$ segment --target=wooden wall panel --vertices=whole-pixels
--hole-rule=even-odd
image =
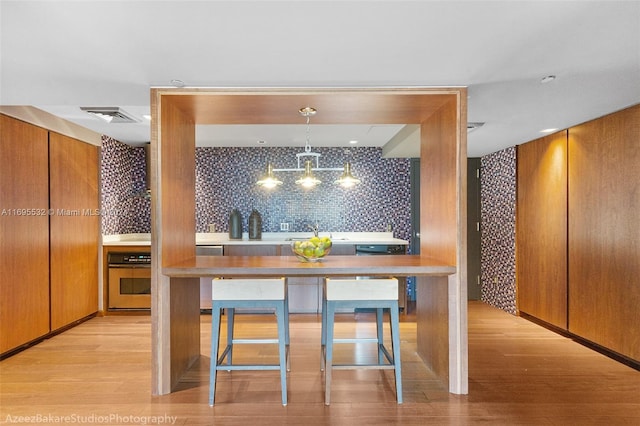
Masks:
[[[517,147],[517,168],[516,261],[517,297],[518,310],[561,328],[567,329],[567,132],[563,131],[522,145]]]
[[[50,235],[51,259],[51,329],[55,330],[98,311],[98,258],[100,238],[99,165],[99,148],[95,146],[55,133],[50,133],[50,207],[53,213],[50,217],[51,228]]]
[[[457,261],[458,211],[458,164],[456,135],[455,131],[457,121],[456,108],[448,107],[439,110],[421,125],[420,194],[420,210],[421,214],[420,225],[420,254],[440,259],[449,265],[456,265]]]
[[[43,129],[0,114],[0,353],[4,353],[21,345],[49,333],[49,267],[48,164],[48,132]]]
[[[640,360],[640,226],[640,106],[636,106],[569,129],[569,331],[635,360]]]

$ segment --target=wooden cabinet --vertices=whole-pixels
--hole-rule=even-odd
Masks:
[[[51,132],[46,129],[0,114],[0,214],[0,274],[2,281],[0,292],[0,353],[5,354],[97,311],[98,303],[98,246],[100,237],[98,147]]]
[[[575,127],[569,130],[569,319],[569,331],[640,362],[640,238],[640,106],[636,106]]]
[[[49,330],[49,236],[48,138],[48,132],[43,129],[0,114],[0,287],[0,353],[6,352],[47,334]]]
[[[518,303],[519,310],[632,360],[640,361],[640,283],[640,166],[640,143],[640,105],[571,128],[563,132],[518,147],[517,257]]]
[[[99,152],[98,147],[55,133],[50,133],[49,155],[50,209],[56,213],[50,216],[50,230],[51,316],[51,329],[55,330],[98,311],[98,262],[100,227],[98,181],[99,183]]]
[[[516,234],[516,266],[518,310],[554,325],[563,329],[567,329],[567,132],[563,131],[522,145],[517,147],[517,168],[518,172],[517,187]]]

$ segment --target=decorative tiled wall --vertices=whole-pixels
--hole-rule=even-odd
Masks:
[[[101,203],[102,213],[102,234],[150,233],[150,200],[145,189],[145,148],[129,146],[107,136],[102,136],[102,145],[101,177],[102,183]]]
[[[513,147],[482,157],[481,163],[481,300],[512,314],[516,314],[515,257],[516,172],[516,149]]]
[[[409,240],[411,236],[409,159],[382,159],[380,148],[355,148],[349,150],[348,159],[352,164],[353,174],[363,180],[362,184],[348,190],[333,184],[340,172],[316,172],[323,184],[306,191],[293,183],[299,174],[291,172],[276,174],[285,184],[271,191],[254,185],[266,169],[267,160],[277,168],[296,168],[296,155],[301,149],[281,148],[196,148],[196,232],[208,232],[210,224],[215,224],[218,232],[227,232],[229,213],[236,207],[242,213],[246,233],[248,216],[254,208],[262,214],[263,232],[279,232],[281,223],[289,223],[291,232],[308,232],[307,224],[318,223],[322,232],[385,232],[390,224],[397,238]],[[108,234],[150,232],[150,201],[144,190],[145,161],[143,148],[134,148],[104,136],[102,155],[102,206],[105,212],[102,219],[102,232]],[[320,167],[341,167],[347,155],[342,148],[315,148],[321,154]]]
[[[332,183],[342,172],[314,172],[323,183],[312,189],[305,189],[293,183],[300,176],[300,172],[277,172],[277,176],[284,184],[271,190],[259,187],[255,183],[266,171],[267,162],[271,162],[275,168],[293,168],[297,167],[296,156],[301,150],[297,148],[276,147],[272,148],[197,148],[196,165],[197,232],[206,232],[208,224],[215,223],[217,228],[223,231],[228,230],[228,216],[235,207],[241,212],[244,222],[244,231],[247,232],[247,219],[253,208],[262,214],[263,232],[279,232],[281,223],[289,223],[290,231],[299,232],[309,231],[306,225],[318,223],[321,231],[363,232],[384,232],[390,224],[393,228],[396,237],[406,239],[410,238],[410,202],[409,159],[382,159],[380,148],[358,148],[349,150],[348,158],[352,165],[352,173],[364,182],[348,190]],[[343,148],[315,148],[321,154],[320,167],[342,167],[346,155]]]

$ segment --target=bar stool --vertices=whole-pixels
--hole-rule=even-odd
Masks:
[[[321,352],[321,370],[324,370],[325,384],[325,404],[330,405],[330,393],[332,369],[394,369],[397,403],[402,404],[401,360],[400,354],[398,290],[398,280],[394,278],[358,280],[354,279],[332,279],[326,278],[323,293]],[[334,322],[336,310],[343,308],[375,308],[377,338],[362,338],[334,339]],[[370,342],[377,344],[378,354],[378,364],[333,364],[333,343],[360,343]],[[390,313],[390,323],[392,355],[384,345],[383,334],[383,309],[388,309]]]
[[[272,279],[212,279],[212,328],[210,378],[209,405],[213,407],[215,395],[217,374],[218,370],[280,370],[282,405],[287,406],[287,378],[286,373],[289,369],[289,328],[287,291],[285,278],[276,278]],[[234,339],[235,308],[275,308],[278,334],[277,339]],[[259,364],[233,364],[232,356],[234,344],[269,344],[277,342],[279,350],[279,363],[271,365]],[[221,311],[226,308],[227,318],[227,338],[226,347],[218,358],[221,320]]]

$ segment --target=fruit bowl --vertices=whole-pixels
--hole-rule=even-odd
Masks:
[[[292,250],[295,256],[302,262],[318,262],[330,252],[332,245],[332,243],[329,237],[315,237],[315,236],[307,240],[293,242],[291,245]]]

